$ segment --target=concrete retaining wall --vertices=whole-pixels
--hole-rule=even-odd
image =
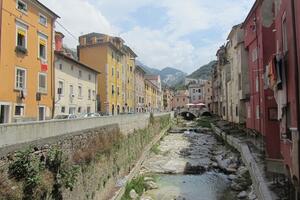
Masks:
[[[242,157],[243,161],[248,169],[257,195],[259,200],[271,200],[273,199],[271,193],[263,176],[260,169],[259,168],[249,149],[248,145],[242,142],[238,139],[232,136],[228,135],[220,129],[213,124],[211,124],[214,131],[218,136],[223,138],[227,143],[239,151]]]
[[[8,146],[21,144],[43,139],[47,138],[56,137],[58,136],[95,128],[115,124],[117,124],[123,134],[127,134],[133,132],[134,129],[143,129],[148,125],[150,114],[140,114],[138,115],[127,115],[111,116],[95,118],[87,118],[71,120],[55,120],[40,122],[35,122],[14,124],[10,124],[0,125],[0,149]],[[153,116],[161,116],[167,113],[162,113],[160,114],[156,114]]]

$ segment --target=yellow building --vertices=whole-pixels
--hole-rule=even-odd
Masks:
[[[133,91],[134,77],[133,79],[135,58],[136,56],[130,48],[124,45],[124,41],[120,38],[98,33],[89,33],[91,34],[84,35],[79,38],[79,44],[78,48],[79,60],[83,63],[92,67],[101,73],[98,77],[98,92],[99,96],[98,100],[101,111],[110,114],[118,114],[130,111],[134,106],[134,95],[130,92]]]
[[[134,83],[135,77],[134,79],[135,73],[135,60],[137,56],[129,46],[124,45],[124,48],[123,48],[125,55],[123,58],[123,59],[125,63],[123,66],[124,71],[123,84],[123,92],[125,95],[125,101],[124,99],[125,105],[125,112],[135,112],[135,81]]]
[[[42,120],[51,118],[52,114],[54,92],[52,80],[53,78],[53,57],[54,53],[53,46],[54,36],[53,25],[58,16],[38,1],[36,0],[2,0],[0,3],[0,25],[1,23],[0,35],[0,123],[6,123],[23,121]]]
[[[154,83],[149,80],[146,79],[145,82],[145,108],[147,112],[154,112],[159,110],[158,96],[159,92],[159,88]]]

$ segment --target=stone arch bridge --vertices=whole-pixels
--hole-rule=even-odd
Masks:
[[[192,120],[201,116],[211,116],[211,113],[206,109],[198,109],[200,108],[196,109],[191,108],[189,109],[181,109],[175,112],[176,116],[178,115],[183,117],[184,119],[188,120]]]

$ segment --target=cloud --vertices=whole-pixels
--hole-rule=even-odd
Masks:
[[[159,1],[155,0],[62,0],[40,0],[54,10],[62,17],[61,22],[65,26],[76,36],[90,32],[98,32],[121,36],[134,50],[139,55],[139,59],[147,65],[161,69],[168,66],[183,70],[190,73],[200,66],[207,63],[215,58],[215,54],[219,46],[226,42],[226,38],[232,26],[243,21],[254,0],[215,0],[211,1],[203,0],[163,0]],[[161,20],[161,27],[151,26],[151,15],[147,17],[147,23],[143,23],[142,19],[138,20],[134,18],[143,16],[144,9],[154,9],[161,8],[158,12],[152,12],[156,15],[152,20]],[[67,45],[75,46],[78,42],[69,36],[66,40]],[[197,43],[194,42],[199,32],[199,38]],[[61,30],[60,26],[56,27]]]
[[[109,34],[117,34],[117,28],[110,24],[110,23],[95,6],[90,3],[89,1],[85,0],[39,0],[43,3],[49,7],[61,17],[58,21],[70,32],[77,38],[81,35],[91,32],[99,32]],[[77,43],[78,43],[78,39],[74,38],[64,30],[61,26],[57,24],[55,29],[64,33],[66,37],[64,42],[69,46],[76,47]]]

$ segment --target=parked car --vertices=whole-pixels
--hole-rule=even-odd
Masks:
[[[88,113],[84,115],[84,118],[96,117],[100,117],[102,116],[98,113]]]
[[[70,119],[75,119],[78,117],[76,115],[72,114],[60,114],[62,115],[58,115],[54,117],[55,120]]]

